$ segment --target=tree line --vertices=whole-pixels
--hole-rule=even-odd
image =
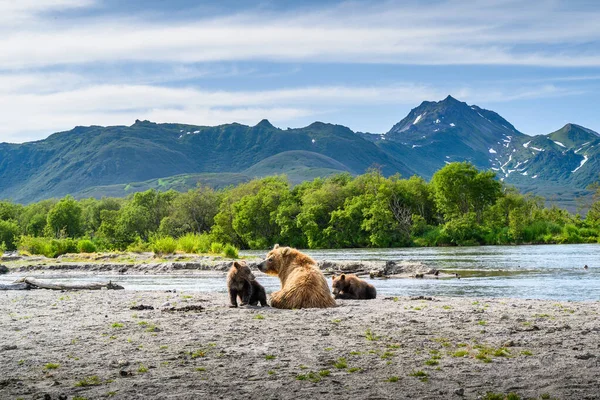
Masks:
[[[541,197],[524,195],[498,181],[493,171],[478,171],[471,163],[450,163],[436,172],[429,183],[416,175],[405,180],[398,175],[385,177],[376,169],[355,177],[346,173],[308,181],[292,187],[284,176],[272,176],[255,180],[222,190],[201,186],[186,192],[150,190],[133,194],[126,198],[76,199],[70,196],[23,205],[5,201],[0,202],[0,241],[2,248],[52,256],[65,253],[121,250],[138,251],[172,252],[178,249],[187,252],[208,252],[237,254],[235,248],[266,249],[277,243],[303,248],[338,248],[513,244],[530,243],[600,243],[600,196],[597,196],[585,218],[554,206],[547,207]]]

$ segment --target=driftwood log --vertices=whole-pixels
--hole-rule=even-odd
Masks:
[[[108,283],[102,282],[62,283],[28,277],[25,277],[18,280],[10,286],[21,285],[25,285],[25,287],[19,288],[11,288],[7,290],[21,290],[33,288],[56,290],[102,290],[100,289],[116,290],[125,289],[121,286],[108,281]]]
[[[27,290],[31,288],[29,284],[25,283],[21,283],[1,284],[0,282],[0,290]]]

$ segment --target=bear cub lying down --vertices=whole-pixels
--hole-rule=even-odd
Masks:
[[[227,278],[227,285],[231,303],[229,307],[238,307],[237,300],[238,296],[240,298],[242,306],[249,304],[255,306],[259,303],[263,307],[268,306],[266,298],[266,293],[264,287],[254,279],[255,277],[245,262],[240,263],[235,261],[229,271]]]
[[[332,286],[335,299],[376,299],[376,290],[374,286],[359,278],[353,274],[342,274],[338,277],[332,275]]]

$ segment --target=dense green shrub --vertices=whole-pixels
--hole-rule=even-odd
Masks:
[[[189,233],[177,239],[177,249],[186,253],[195,253],[199,251],[200,244],[200,240],[199,235],[193,233]]]
[[[39,237],[27,236],[25,235],[20,238],[18,246],[19,250],[30,254],[43,255],[48,255],[50,252],[50,244],[48,239],[43,237]]]
[[[223,250],[223,254],[227,257],[232,258],[238,258],[238,249],[234,246],[230,244],[226,244]]]
[[[175,253],[177,249],[177,241],[173,238],[169,236],[165,236],[163,237],[156,237],[152,239],[151,244],[151,248],[154,253],[158,255],[171,254]]]
[[[152,251],[151,244],[143,241],[139,236],[135,238],[135,240],[129,245],[128,245],[126,249],[128,252],[139,253],[147,252]]]
[[[63,239],[53,239],[41,237],[22,236],[19,242],[19,250],[30,254],[43,255],[47,257],[54,258],[67,253],[78,253],[77,242],[74,240],[69,238]]]
[[[20,229],[17,223],[13,221],[0,220],[0,244],[4,243],[4,250],[15,250],[17,247],[17,241],[20,234]]]
[[[79,252],[82,253],[93,253],[97,251],[96,245],[90,240],[88,239],[83,239],[78,241],[77,246]]]
[[[210,248],[210,252],[214,254],[221,254],[223,251],[223,244],[218,242],[212,242]]]

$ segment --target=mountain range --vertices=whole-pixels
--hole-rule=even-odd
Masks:
[[[586,194],[586,187],[597,180],[600,169],[600,134],[578,125],[569,124],[547,135],[530,136],[521,132],[495,112],[461,102],[450,96],[441,101],[422,103],[384,134],[354,132],[345,126],[317,122],[302,128],[281,130],[265,119],[253,127],[235,123],[211,127],[171,123],[160,124],[138,120],[132,126],[77,127],[70,131],[56,133],[43,140],[20,144],[0,143],[0,197],[23,203],[72,194],[78,197],[122,196],[148,188],[185,190],[201,182],[218,188],[246,181],[255,177],[285,173],[292,183],[345,171],[357,175],[376,165],[386,175],[398,173],[406,177],[416,174],[428,179],[445,164],[456,161],[469,161],[480,169],[496,171],[499,179],[524,191],[542,195],[574,210],[576,198]]]

